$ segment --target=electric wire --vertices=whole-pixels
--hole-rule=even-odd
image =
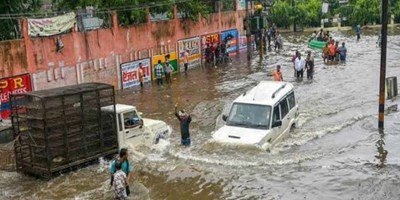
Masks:
[[[119,11],[127,11],[140,10],[148,8],[154,8],[158,7],[169,6],[172,4],[178,4],[182,3],[193,2],[193,0],[176,0],[171,2],[157,3],[152,3],[139,6],[137,5],[120,6],[107,8],[103,8],[95,9],[95,13],[103,14],[106,13],[110,13],[114,11],[118,12]],[[44,16],[47,14],[41,13],[37,13],[31,12],[29,13],[14,13],[0,14],[0,19],[19,19],[25,17],[35,17]],[[65,11],[51,12],[50,14],[55,16],[65,14],[70,12],[74,12],[74,10],[67,10],[69,11]],[[200,2],[198,3],[207,3],[204,1]]]

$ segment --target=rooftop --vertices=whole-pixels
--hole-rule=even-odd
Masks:
[[[102,83],[85,83],[81,84],[73,85],[44,90],[40,90],[27,93],[21,95],[34,96],[40,98],[54,97],[59,96],[73,94],[81,93],[99,90],[108,89],[113,89],[113,86],[108,84]]]
[[[293,86],[291,83],[276,81],[261,81],[258,85],[247,91],[236,99],[234,102],[247,103],[259,104],[264,105],[273,105],[278,101],[286,94],[292,90],[293,90]]]
[[[116,111],[115,109],[116,114],[117,113],[121,113],[129,111],[133,109],[136,109],[136,107],[131,105],[117,104],[115,106]],[[109,112],[113,112],[114,106],[112,105],[108,105],[110,106],[101,107],[102,111]]]

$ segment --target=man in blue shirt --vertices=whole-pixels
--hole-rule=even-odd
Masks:
[[[356,30],[357,40],[359,40],[360,39],[361,29],[360,25],[358,25],[356,26]]]
[[[126,148],[122,148],[119,153],[119,157],[118,158],[113,160],[110,165],[110,171],[111,175],[112,175],[117,171],[115,165],[117,160],[120,164],[121,162],[121,170],[126,174],[127,178],[127,183],[128,185],[133,172],[133,167],[129,164],[128,157],[128,152]],[[129,185],[126,186],[126,192],[128,196],[130,192],[129,188]],[[111,177],[111,179],[111,184],[113,181]]]
[[[345,62],[346,61],[347,49],[345,46],[345,42],[343,42],[341,47],[338,48],[340,60],[341,62]]]
[[[191,143],[189,130],[189,126],[191,122],[191,115],[182,110],[178,112],[177,108],[178,104],[175,104],[175,115],[178,119],[180,121],[181,139],[181,144],[185,146],[190,146]]]
[[[154,72],[155,70],[155,74],[157,81],[157,85],[162,85],[163,83],[162,77],[164,73],[164,70],[162,65],[161,64],[161,60],[158,60],[158,64],[155,67]]]

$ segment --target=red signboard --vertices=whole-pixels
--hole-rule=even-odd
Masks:
[[[211,49],[215,49],[219,45],[221,41],[220,34],[218,33],[212,33],[214,34],[210,34],[201,36],[202,52],[202,58],[205,59],[205,51],[207,47],[207,44]]]
[[[0,79],[0,92],[1,106],[0,104],[1,117],[2,119],[7,118],[9,117],[10,113],[10,111],[9,98],[11,94],[19,94],[26,93],[32,91],[31,80],[31,78],[29,74],[24,74],[16,76],[10,77]]]

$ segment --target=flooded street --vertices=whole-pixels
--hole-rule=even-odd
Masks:
[[[385,147],[389,152],[385,168],[378,168],[379,160],[374,157],[378,154],[376,146],[379,136],[377,128],[378,120],[378,97],[380,62],[380,50],[376,45],[377,34],[375,29],[363,35],[360,41],[356,42],[353,32],[334,32],[334,39],[345,42],[348,50],[347,63],[343,65],[324,65],[321,56],[321,50],[313,50],[316,64],[313,81],[296,82],[293,73],[292,54],[298,49],[304,56],[307,49],[307,34],[284,34],[284,49],[280,53],[268,52],[268,57],[261,66],[258,62],[258,55],[255,55],[251,65],[247,64],[245,52],[233,59],[233,63],[226,66],[210,67],[199,67],[177,75],[171,87],[161,87],[146,85],[143,90],[126,90],[118,94],[117,103],[134,104],[148,118],[164,120],[174,129],[169,139],[150,148],[142,147],[131,153],[130,158],[134,168],[134,181],[130,184],[134,199],[283,199],[287,200],[306,199],[382,199],[399,199],[400,189],[400,112],[395,112],[385,115]],[[220,116],[228,111],[230,103],[240,94],[263,80],[272,80],[271,74],[277,64],[281,65],[284,80],[294,83],[296,100],[300,108],[299,125],[288,137],[269,152],[254,148],[238,146],[225,146],[211,141],[211,134],[224,124]],[[100,163],[55,178],[50,181],[39,180],[12,172],[0,171],[0,199],[112,199],[113,194],[109,185],[108,163],[101,159]],[[400,31],[396,30],[388,38],[387,77],[400,75]],[[179,123],[173,114],[175,102],[192,115],[191,134],[192,146],[186,149],[180,145]],[[386,101],[386,107],[400,102]]]

